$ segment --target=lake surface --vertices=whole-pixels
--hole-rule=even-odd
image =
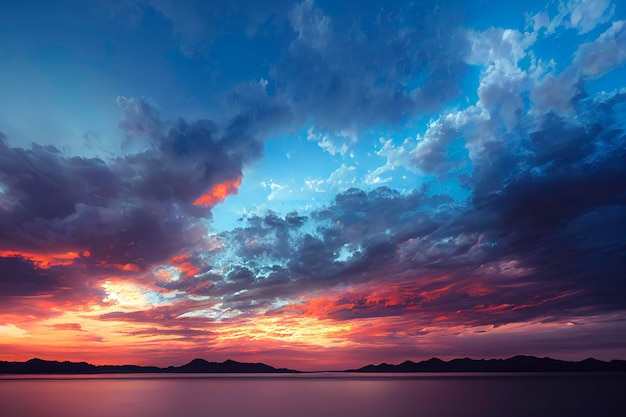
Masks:
[[[361,417],[428,416],[445,417],[586,416],[622,416],[626,407],[626,374],[344,374],[320,373],[288,375],[195,374],[51,376],[0,376],[0,416],[5,417],[290,417]]]

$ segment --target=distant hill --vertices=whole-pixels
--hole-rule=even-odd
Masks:
[[[228,360],[222,363],[206,361],[202,359],[196,359],[184,365],[177,367],[172,366],[165,368],[150,366],[124,365],[95,365],[84,362],[69,362],[49,361],[35,358],[24,362],[10,362],[0,361],[0,374],[94,374],[117,373],[293,373],[297,371],[282,368],[278,369],[262,363],[245,363]]]
[[[450,360],[448,362],[435,358],[419,362],[406,361],[397,365],[383,363],[379,365],[368,365],[361,368],[347,371],[348,372],[626,372],[626,360],[614,360],[606,362],[590,358],[579,362],[558,360],[549,358],[539,358],[532,356],[516,356],[506,359],[475,360],[467,358]]]
[[[347,370],[342,372],[378,373],[383,372],[397,373],[408,372],[622,372],[626,372],[626,360],[614,360],[606,362],[591,358],[577,362],[564,361],[548,358],[539,358],[531,356],[516,356],[508,359],[483,359],[477,360],[468,358],[445,361],[435,358],[419,362],[406,361],[397,365],[383,363],[378,365],[368,365],[358,369]],[[0,374],[96,374],[149,373],[298,373],[298,371],[282,368],[275,368],[262,363],[246,363],[229,360],[222,362],[211,362],[201,359],[195,359],[185,365],[163,368],[151,366],[125,365],[95,365],[84,362],[68,362],[51,361],[35,358],[24,362],[12,362],[0,361]]]
[[[188,363],[179,367],[171,367],[166,368],[166,372],[185,373],[296,373],[297,371],[284,368],[275,368],[262,363],[245,363],[229,360],[220,363],[216,362],[211,362],[201,359],[195,359]]]

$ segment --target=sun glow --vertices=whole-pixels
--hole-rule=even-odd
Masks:
[[[159,294],[149,289],[133,283],[120,281],[119,282],[107,281],[101,285],[107,295],[102,301],[103,303],[112,304],[120,308],[128,310],[144,310],[158,304],[159,298]]]
[[[293,317],[255,317],[254,320],[238,321],[231,323],[225,323],[213,331],[218,334],[218,341],[223,342],[235,339],[254,341],[274,340],[289,344],[292,343],[330,347],[344,346],[354,344],[343,336],[352,329],[351,324],[309,317],[295,316]]]

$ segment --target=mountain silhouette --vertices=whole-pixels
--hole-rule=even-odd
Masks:
[[[454,359],[447,362],[437,358],[433,358],[420,362],[406,361],[396,365],[384,363],[377,365],[368,365],[361,368],[342,371],[345,372],[377,373],[384,372],[394,373],[409,372],[626,372],[626,360],[602,361],[590,358],[578,362],[528,356],[516,356],[508,359]],[[181,366],[170,366],[166,368],[151,366],[125,365],[95,365],[84,362],[52,361],[36,358],[23,362],[14,362],[0,361],[0,374],[84,374],[157,373],[296,373],[300,371],[283,368],[277,368],[261,363],[248,363],[229,360],[222,362],[211,362],[197,358]]]
[[[283,368],[278,369],[262,363],[245,363],[229,360],[220,363],[216,362],[209,362],[203,359],[195,359],[190,362],[179,367],[170,367],[166,369],[171,372],[190,373],[292,373],[298,371],[295,371]]]
[[[245,363],[228,360],[222,363],[206,361],[202,359],[195,359],[184,365],[176,367],[172,366],[165,368],[161,368],[153,366],[123,365],[95,365],[84,362],[64,362],[43,360],[38,358],[34,358],[25,362],[12,362],[0,361],[0,374],[94,374],[117,373],[293,373],[298,371],[282,368],[278,369],[262,363]]]
[[[626,360],[614,360],[606,362],[590,358],[578,362],[557,360],[550,358],[539,358],[532,356],[516,356],[506,359],[475,360],[467,358],[450,360],[448,362],[435,358],[420,362],[406,361],[397,365],[382,363],[378,365],[368,365],[358,369],[353,369],[348,372],[626,372]]]

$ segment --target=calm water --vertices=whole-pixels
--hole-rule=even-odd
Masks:
[[[517,416],[622,416],[626,407],[626,375],[500,374],[394,374],[374,375],[316,374],[255,376],[247,375],[133,375],[61,376],[0,376],[0,417],[192,417],[200,416],[231,417],[310,417],[335,416],[339,417],[450,416],[512,417]]]

